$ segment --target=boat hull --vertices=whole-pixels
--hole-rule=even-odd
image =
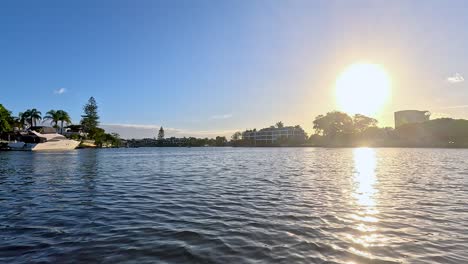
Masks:
[[[72,150],[77,148],[80,143],[79,141],[71,140],[60,140],[56,141],[48,141],[44,143],[33,143],[15,142],[8,144],[8,147],[12,150],[35,151],[45,151],[50,150],[54,151],[67,150]]]

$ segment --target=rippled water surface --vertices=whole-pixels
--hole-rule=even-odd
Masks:
[[[137,149],[81,150],[63,153],[0,152],[0,263],[29,263],[42,262],[65,263],[166,263],[468,263],[468,150],[434,149],[331,149],[309,148],[141,148]]]

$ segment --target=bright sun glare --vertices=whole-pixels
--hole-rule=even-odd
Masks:
[[[354,114],[358,113],[375,117],[383,108],[390,97],[391,89],[391,82],[390,78],[385,70],[381,65],[368,63],[357,63],[349,66],[339,75],[336,81],[336,100],[339,110],[343,111],[349,114]]]

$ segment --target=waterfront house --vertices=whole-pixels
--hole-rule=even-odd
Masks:
[[[70,125],[66,127],[65,126],[65,130],[62,134],[65,136],[70,137],[75,135],[77,136],[84,137],[87,135],[84,131],[82,126],[80,125]]]
[[[305,142],[306,138],[306,134],[304,130],[299,126],[273,127],[272,127],[260,129],[261,130],[247,130],[242,133],[242,140],[251,144],[260,145],[283,144],[288,144],[292,143],[297,144],[301,144]]]

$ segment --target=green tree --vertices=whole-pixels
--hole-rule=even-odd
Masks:
[[[44,116],[44,120],[50,120],[52,125],[54,128],[58,128],[58,123],[60,120],[60,114],[57,112],[59,111],[51,110],[46,113],[46,116]]]
[[[227,141],[226,137],[222,136],[221,138],[221,136],[217,136],[215,139],[215,145],[218,146],[225,146],[227,142]]]
[[[231,140],[234,141],[240,140],[242,136],[242,133],[238,131],[236,132],[231,136]]]
[[[281,121],[280,121],[275,124],[277,128],[283,128],[284,126],[283,122]]]
[[[105,143],[107,147],[119,147],[121,146],[121,142],[120,135],[117,133],[104,133],[100,138],[101,142],[100,143],[101,148],[104,142]]]
[[[33,109],[27,110],[27,112],[29,111],[30,124],[33,126],[36,126],[37,124],[37,120],[41,120],[42,118],[42,113],[36,109],[34,107]]]
[[[163,127],[161,126],[158,133],[158,138],[156,138],[160,141],[163,140],[165,136]]]
[[[7,132],[11,130],[12,129],[11,125],[13,121],[13,119],[11,116],[11,112],[6,109],[1,103],[0,105],[0,132]]]
[[[111,133],[110,136],[111,134],[111,138],[112,146],[114,147],[118,147],[122,146],[122,141],[119,134],[117,133]]]
[[[25,129],[28,124],[29,116],[29,112],[27,111],[23,112],[20,112],[18,116],[19,116],[19,122],[21,123],[21,127]]]
[[[24,112],[20,113],[20,118],[22,123],[24,124],[28,123],[31,126],[36,126],[37,122],[37,120],[41,120],[42,119],[41,114],[41,112],[34,108],[33,109],[29,109]]]
[[[353,123],[354,131],[358,133],[364,132],[366,130],[371,127],[377,127],[378,122],[376,119],[360,114],[355,114],[353,117]]]
[[[23,127],[23,123],[21,122],[21,118],[19,117],[12,117],[11,127],[12,126],[14,128],[21,128]]]
[[[353,132],[353,121],[351,117],[345,113],[337,111],[333,111],[326,114],[325,116],[321,115],[317,116],[313,122],[313,127],[317,134],[329,137],[334,137],[339,134],[344,134]]]
[[[89,129],[88,134],[89,138],[94,139],[95,143],[96,146],[101,147],[102,147],[103,143],[107,142],[106,141],[106,134],[104,129],[96,127]]]
[[[63,126],[64,122],[68,123],[69,124],[71,123],[71,119],[69,115],[66,111],[62,110],[51,110],[47,112],[45,117],[44,118],[44,119],[51,120],[52,123],[54,128],[58,128],[58,122],[60,122],[61,123],[60,128],[60,133],[63,133]]]
[[[98,111],[97,113],[98,107],[96,101],[94,97],[90,97],[87,104],[83,107],[84,113],[82,116],[81,122],[80,122],[83,127],[85,132],[90,132],[96,128],[99,124],[99,118]]]
[[[67,124],[71,124],[71,119],[69,115],[66,111],[62,110],[57,110],[57,111],[59,115],[59,120],[61,123],[60,127],[60,131],[63,135],[63,127],[65,121]]]
[[[95,127],[97,128],[93,128],[90,132],[90,137],[93,138],[97,147],[109,146],[114,147],[119,147],[121,146],[121,142],[120,135],[116,133],[105,133],[105,130],[101,128]]]
[[[296,140],[303,141],[307,140],[308,139],[308,135],[305,131],[300,125],[296,125],[295,127],[294,125],[295,133],[296,137],[295,135]]]

